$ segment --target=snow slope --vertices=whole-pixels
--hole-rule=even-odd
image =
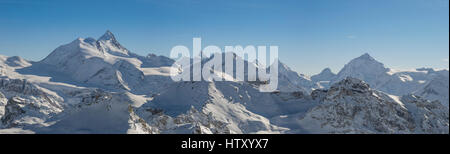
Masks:
[[[323,99],[318,106],[310,110],[305,117],[301,118],[300,123],[309,133],[440,133],[449,134],[448,109],[438,102],[430,102],[413,95],[402,96],[401,100],[393,98],[385,93],[371,89],[369,85],[363,81],[355,78],[347,78],[331,86],[329,90],[324,93]]]
[[[232,52],[228,52],[224,53],[218,53],[214,54],[210,57],[204,57],[202,58],[200,66],[205,67],[206,64],[211,62],[215,56],[222,56],[221,65],[221,71],[218,71],[211,68],[210,70],[214,72],[214,75],[222,77],[227,81],[247,81],[256,85],[261,85],[266,83],[261,81],[260,82],[258,74],[259,73],[255,73],[256,78],[252,81],[249,80],[250,70],[254,70],[255,72],[259,72],[260,69],[266,69],[266,71],[270,72],[270,67],[257,63],[257,60],[253,62],[248,61]],[[278,61],[278,85],[277,90],[285,92],[292,92],[299,91],[309,93],[313,90],[314,84],[308,76],[301,74],[300,75],[296,72],[280,61]],[[225,71],[226,66],[225,57],[228,56],[233,57],[232,61],[233,71],[227,74],[226,69]],[[244,66],[244,71],[243,69],[244,76],[242,77],[237,77],[237,65],[240,60]],[[193,70],[194,65],[200,65],[196,63],[191,65],[190,70]],[[202,76],[201,79],[205,80]],[[195,75],[191,73],[191,76]],[[243,78],[241,79],[238,80],[238,78]]]
[[[108,31],[97,40],[90,38],[79,38],[69,44],[61,46],[54,50],[51,54],[41,61],[36,64],[40,66],[49,67],[44,65],[50,65],[56,67],[56,71],[66,74],[75,81],[82,83],[110,89],[114,90],[119,89],[143,94],[154,92],[156,88],[150,88],[155,86],[160,83],[165,83],[167,84],[171,82],[170,77],[160,75],[156,77],[147,73],[149,69],[156,69],[163,66],[167,67],[172,65],[174,61],[168,58],[160,56],[152,55],[145,57],[140,56],[130,52],[119,43],[111,32]],[[39,68],[34,69],[38,70]]]
[[[88,38],[79,38],[70,43],[57,48],[43,60],[38,62],[27,61],[19,57],[0,56],[0,133],[97,133],[147,133],[151,134],[166,133],[197,133],[201,134],[220,133],[391,133],[448,133],[448,70],[420,69],[401,71],[386,68],[367,54],[353,60],[336,75],[327,69],[311,78],[293,71],[284,63],[278,62],[279,84],[278,91],[269,93],[258,91],[263,82],[240,81],[236,80],[235,72],[228,74],[211,70],[217,76],[227,76],[228,81],[214,82],[201,81],[195,82],[188,81],[174,82],[170,77],[170,73],[174,60],[166,57],[152,54],[140,56],[131,52],[121,45],[113,34],[108,31],[98,39]],[[243,60],[247,64],[258,69],[265,66]],[[207,63],[211,58],[204,58],[202,64]],[[236,56],[233,63],[240,58]]]
[[[329,71],[325,70],[320,74],[313,76],[314,82],[322,88],[325,89],[329,88],[333,84],[339,82],[348,77],[351,77],[360,79],[371,85],[373,89],[379,90],[393,95],[400,96],[413,93],[415,94],[431,100],[439,100],[444,105],[448,107],[448,89],[449,85],[448,78],[449,70],[437,70],[429,68],[423,68],[408,70],[396,70],[387,68],[382,64],[366,53],[366,54],[352,60],[341,69],[337,75],[330,74]],[[322,74],[329,74],[328,78]]]
[[[279,93],[261,93],[256,86],[243,82],[181,82],[174,85],[156,97],[150,102],[142,106],[140,110],[158,109],[162,112],[173,117],[179,115],[192,108],[210,115],[217,120],[226,124],[226,127],[233,133],[281,133],[289,129],[277,127],[269,122],[271,121],[265,117],[277,116],[283,114],[294,113],[299,111],[314,104],[308,99],[307,95],[301,92],[293,93],[286,93],[285,96],[280,96]]]
[[[323,81],[327,81],[334,80],[334,79],[336,76],[336,74],[332,72],[330,68],[326,68],[322,70],[319,74],[311,76],[311,80],[315,82]]]

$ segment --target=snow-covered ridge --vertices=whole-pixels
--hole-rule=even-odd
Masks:
[[[367,133],[448,133],[448,70],[418,69],[407,71],[398,71],[387,68],[367,53],[349,62],[337,75],[329,69],[324,69],[320,74],[310,77],[297,73],[281,62],[279,64],[279,91],[271,93],[263,93],[258,90],[258,86],[264,83],[231,80],[224,82],[173,82],[169,75],[174,61],[169,58],[152,54],[141,56],[126,49],[111,32],[108,31],[98,39],[90,38],[79,38],[68,44],[58,47],[42,61],[33,62],[17,57],[0,56],[0,133],[180,133]],[[258,62],[245,62],[258,69]],[[218,72],[214,72],[218,75],[229,75]],[[209,60],[204,58],[202,63]]]
[[[334,79],[336,76],[336,74],[332,72],[330,68],[326,68],[322,70],[319,74],[311,76],[311,80],[313,80],[315,82],[324,81],[328,81]]]
[[[322,88],[329,88],[334,83],[336,83],[348,77],[358,78],[368,83],[375,89],[394,95],[400,96],[413,93],[415,94],[431,100],[438,100],[448,107],[448,103],[449,71],[444,69],[421,68],[406,70],[398,70],[387,68],[382,64],[366,53],[366,54],[352,60],[341,69],[337,75],[329,74],[330,78],[322,77],[323,73],[313,76],[318,85]],[[434,91],[440,91],[434,93],[432,89],[437,89]],[[432,92],[432,94],[425,92],[424,91]],[[441,82],[438,84],[435,82]]]
[[[58,71],[68,75],[69,77],[78,82],[110,89],[117,89],[136,92],[137,93],[150,93],[155,90],[147,88],[156,84],[155,82],[167,83],[171,81],[168,76],[159,76],[155,77],[148,73],[148,69],[156,71],[155,73],[159,73],[164,74],[164,72],[158,72],[159,68],[164,66],[167,67],[172,65],[174,61],[166,57],[153,55],[150,55],[146,57],[135,54],[129,51],[121,45],[110,31],[108,31],[97,40],[90,38],[79,38],[69,44],[61,46],[56,49],[48,56],[43,60],[37,63],[42,64],[56,66]]]
[[[401,102],[393,99],[385,93],[371,89],[367,83],[355,78],[347,78],[335,84],[327,91],[323,95],[323,99],[320,104],[309,111],[306,116],[301,118],[300,122],[307,131],[314,133],[448,133],[449,120],[448,109],[439,102],[430,102],[413,95],[406,95],[401,98]]]

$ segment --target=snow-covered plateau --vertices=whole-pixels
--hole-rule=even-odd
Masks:
[[[43,60],[35,62],[16,57],[0,56],[0,133],[27,133],[122,134],[126,133],[165,134],[212,134],[293,133],[297,134],[338,133],[368,133],[409,134],[413,133],[430,134],[449,134],[449,71],[426,68],[407,70],[398,70],[387,68],[368,54],[363,55],[352,60],[337,73],[333,73],[329,68],[325,69],[319,74],[310,77],[296,72],[279,61],[279,83],[277,92],[260,92],[259,87],[265,82],[235,81],[208,82],[204,81],[186,81],[174,82],[170,76],[171,70],[180,70],[172,67],[175,61],[167,57],[154,55],[142,56],[133,53],[121,45],[113,34],[108,31],[98,39],[90,38],[79,38],[65,45],[58,47]],[[251,62],[244,62],[257,69],[263,67]],[[220,76],[225,74],[221,72],[213,72]]]

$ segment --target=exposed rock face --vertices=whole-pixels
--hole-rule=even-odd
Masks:
[[[449,134],[449,109],[441,104],[439,101],[432,101],[426,100],[418,96],[410,94],[411,95],[406,95],[401,98],[401,100],[405,105],[409,112],[415,119],[416,128],[415,131],[417,133],[444,133]]]
[[[170,78],[170,70],[184,68],[172,68],[173,60],[167,57],[154,55],[140,56],[129,51],[119,43],[111,32],[107,32],[97,40],[92,38],[80,38],[70,43],[59,47],[41,62],[29,62],[19,57],[9,57],[0,55],[0,133],[92,133],[96,134],[149,133],[215,134],[282,133],[449,133],[448,86],[448,70],[422,69],[399,71],[385,68],[383,64],[366,54],[351,61],[336,75],[326,68],[318,75],[311,77],[297,73],[281,62],[273,63],[272,67],[278,64],[279,78],[278,91],[267,93],[259,91],[260,86],[269,83],[264,81],[234,80],[236,71],[231,74],[213,71],[214,75],[232,79],[222,82],[191,81],[175,82]],[[222,53],[233,56],[233,64],[241,59],[248,68],[244,72],[245,76],[249,75],[249,70],[267,67],[259,63],[247,61],[232,53]],[[204,64],[211,59],[201,59]],[[225,62],[222,66],[224,71]]]
[[[4,94],[0,92],[0,119],[4,114],[4,107],[7,103],[8,99],[7,101],[6,95],[5,97]]]
[[[3,100],[9,98],[7,102],[4,106],[3,115],[1,120],[3,127],[14,127],[26,125],[42,124],[42,122],[51,117],[55,114],[63,111],[63,107],[60,103],[62,100],[58,97],[47,93],[43,91],[38,87],[30,83],[25,80],[18,79],[0,78],[0,91],[2,94]]]
[[[0,78],[0,88],[6,92],[12,92],[21,94],[26,95],[40,95],[42,94],[36,87],[31,84],[27,82],[27,80],[18,79]]]
[[[139,115],[144,118],[137,121],[143,123],[148,122],[146,126],[149,133],[179,133],[210,134],[227,134],[231,133],[226,124],[217,120],[210,114],[206,114],[202,112],[197,111],[194,107],[190,107],[192,108],[184,114],[181,114],[175,117],[173,117],[164,114],[162,110],[147,108],[143,111],[142,109],[138,111]],[[141,127],[143,126],[141,123]]]
[[[333,85],[326,93],[325,97],[316,97],[318,98],[324,98],[320,105],[310,110],[301,120],[303,125],[313,131],[320,133],[448,133],[448,109],[439,103],[435,102],[431,103],[424,100],[418,99],[414,96],[404,97],[401,102],[395,100],[386,94],[372,89],[367,83],[355,78],[347,78]],[[324,94],[324,90],[316,93]],[[431,112],[431,108],[439,111]]]
[[[18,117],[26,112],[23,108],[27,105],[28,105],[25,101],[25,100],[19,97],[12,97],[7,103],[5,107],[5,114],[1,119],[2,124],[7,127],[12,127],[17,126],[17,123],[14,123],[14,120]]]
[[[329,73],[326,69],[320,74],[313,76],[312,79],[316,79],[317,81],[313,80],[317,84],[319,88],[328,89],[333,84],[339,82],[348,77],[351,77],[359,79],[371,85],[372,88],[386,93],[398,96],[406,95],[412,93],[423,97],[430,100],[438,100],[446,106],[448,107],[449,75],[449,71],[444,69],[440,70],[428,68],[421,68],[409,70],[403,70],[403,71],[387,68],[385,67],[383,63],[379,62],[366,53],[366,54],[352,60],[341,69],[338,74],[334,76]],[[330,78],[327,79],[323,74],[330,74]],[[321,78],[319,82],[319,78]]]
[[[324,100],[328,91],[329,90],[316,89],[318,90],[314,90],[311,94],[312,99],[322,101]]]

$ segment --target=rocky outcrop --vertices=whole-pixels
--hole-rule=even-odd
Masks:
[[[29,105],[25,100],[19,97],[14,97],[9,100],[8,101],[5,107],[5,113],[3,117],[2,115],[1,121],[4,127],[14,127],[18,125],[18,123],[14,121],[17,118],[23,114],[27,113],[26,112],[23,108],[28,105]]]
[[[229,134],[230,130],[227,128],[227,124],[219,121],[214,118],[211,113],[207,114],[200,112],[193,107],[184,114],[181,114],[175,117],[164,114],[163,110],[154,109],[150,108],[142,109],[138,110],[139,115],[143,118],[141,122],[140,120],[141,126],[146,126],[147,130],[151,130],[151,133],[175,133],[192,134],[190,133],[199,134]],[[142,123],[147,122],[146,124],[142,124]]]
[[[414,96],[405,97],[400,101],[394,99],[384,93],[371,89],[367,83],[355,78],[346,78],[340,82],[336,83],[327,91],[325,96],[321,95],[326,91],[320,91],[316,92],[317,98],[323,99],[320,105],[312,109],[301,119],[301,123],[310,130],[319,133],[448,133],[448,108],[446,108],[439,103],[434,103],[419,99]]]
[[[4,103],[4,109],[2,109],[3,113],[1,118],[1,122],[4,127],[20,127],[24,125],[29,125],[42,124],[42,122],[56,114],[61,112],[64,110],[64,106],[61,103],[63,100],[57,96],[47,93],[34,84],[27,82],[27,80],[18,79],[0,78],[0,93],[3,93],[0,97],[0,101],[9,98],[5,105]]]
[[[7,99],[5,95],[4,97],[4,94],[0,92],[0,118],[4,115],[5,109],[5,105],[6,105],[8,100]],[[1,123],[0,126],[1,128]]]

